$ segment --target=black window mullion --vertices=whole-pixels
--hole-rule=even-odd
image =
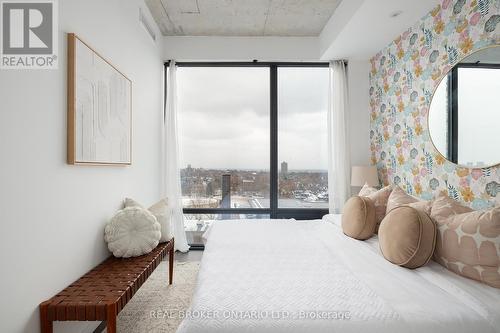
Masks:
[[[269,215],[271,214],[271,210],[267,208],[183,208],[184,214],[242,214]]]
[[[458,70],[456,66],[452,70],[449,76],[449,82],[448,93],[449,95],[448,112],[448,159],[456,164],[458,161]]]
[[[277,218],[278,202],[278,95],[278,77],[277,79],[278,71],[278,67],[275,65],[270,65],[270,200],[271,218]]]

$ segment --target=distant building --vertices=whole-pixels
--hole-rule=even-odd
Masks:
[[[206,187],[206,194],[208,197],[212,197],[215,194],[214,183],[213,181],[208,181]]]
[[[190,163],[189,165],[188,163],[186,170],[185,168],[185,173],[187,177],[191,177],[193,174],[193,170]]]
[[[284,161],[281,164],[281,173],[284,177],[285,176],[288,174],[288,163]]]
[[[221,208],[231,208],[231,175],[229,174],[223,174],[222,177],[222,185],[221,187],[222,193]]]

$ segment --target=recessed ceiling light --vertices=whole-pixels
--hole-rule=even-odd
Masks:
[[[397,10],[389,14],[390,19],[391,18],[395,18],[401,15],[404,12],[401,10]]]

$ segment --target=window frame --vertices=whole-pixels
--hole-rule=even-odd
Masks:
[[[453,163],[458,164],[458,120],[458,93],[459,77],[458,70],[461,68],[478,68],[495,69],[500,70],[500,64],[492,63],[482,63],[479,62],[475,63],[457,63],[447,75],[448,85],[448,108],[447,117],[448,121],[447,152],[446,158]]]
[[[278,204],[279,192],[278,188],[279,180],[278,141],[278,68],[283,67],[308,67],[313,68],[318,67],[329,68],[329,62],[261,62],[255,60],[251,62],[176,62],[176,67],[265,67],[269,68],[270,89],[270,164],[270,208],[183,208],[183,214],[264,214],[269,215],[271,219],[281,219],[294,218],[298,220],[321,219],[324,215],[328,214],[328,208],[279,208]],[[164,63],[165,69],[165,102],[167,91],[167,70],[170,64],[170,60]]]

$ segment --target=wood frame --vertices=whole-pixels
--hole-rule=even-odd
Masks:
[[[131,165],[132,161],[132,93],[133,89],[131,80],[90,46],[74,33],[67,33],[67,55],[68,59],[67,66],[67,163],[71,165],[81,165],[122,166]],[[126,79],[130,84],[130,109],[129,158],[129,162],[110,162],[88,161],[78,161],[76,157],[76,94],[77,90],[76,83],[76,44],[78,40],[87,47],[91,51]]]

